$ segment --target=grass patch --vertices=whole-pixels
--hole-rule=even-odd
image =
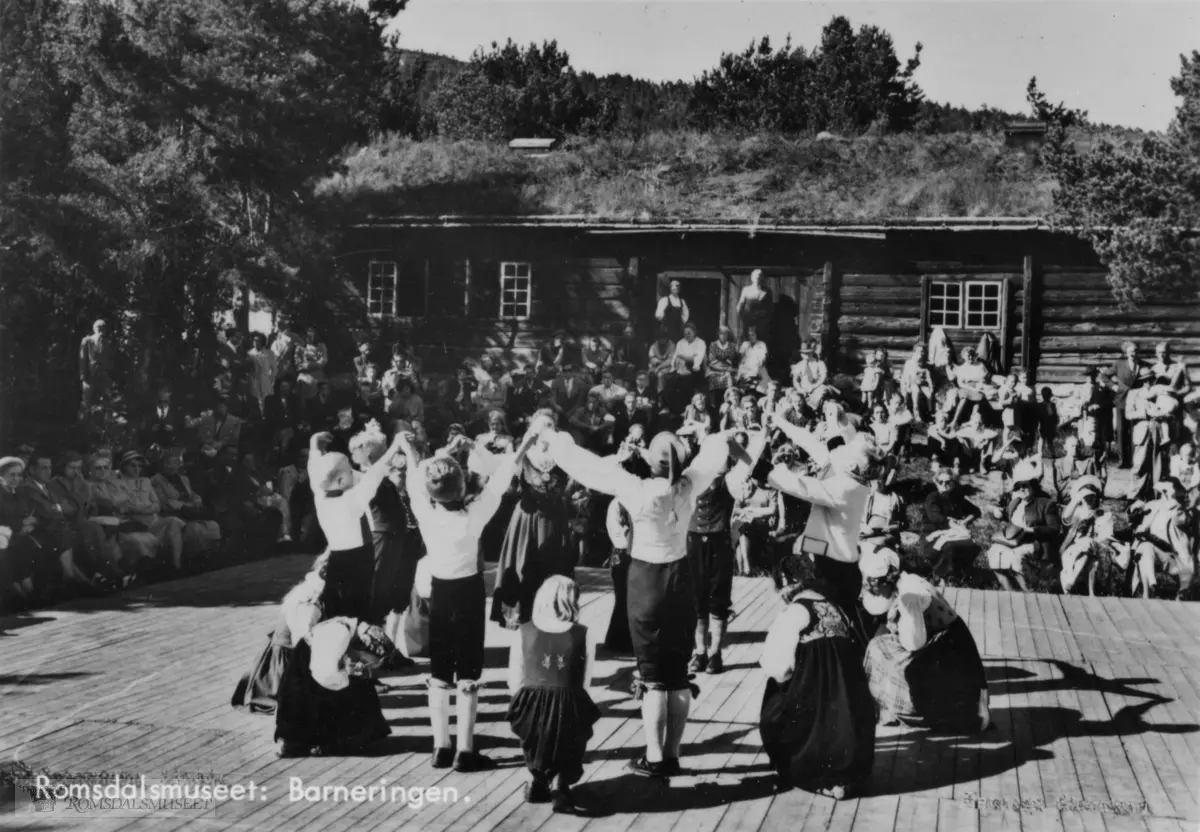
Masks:
[[[942,217],[1041,217],[1049,212],[1055,183],[1030,152],[1006,147],[1002,135],[985,133],[913,134],[820,139],[766,134],[678,131],[652,133],[640,138],[569,138],[559,150],[541,157],[516,154],[500,143],[432,139],[420,141],[389,135],[346,153],[342,170],[319,183],[316,193],[336,208],[365,214],[584,215],[600,219],[624,220],[684,217],[697,220],[840,221]],[[1084,149],[1104,139],[1126,146],[1140,137],[1131,131],[1080,132],[1074,141]]]

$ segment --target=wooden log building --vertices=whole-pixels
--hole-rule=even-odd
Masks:
[[[737,301],[751,271],[760,268],[778,300],[773,349],[793,350],[802,338],[820,338],[839,372],[857,373],[864,352],[886,347],[896,368],[937,325],[945,329],[958,351],[992,332],[1000,346],[1004,367],[1025,366],[1039,384],[1077,382],[1088,365],[1110,365],[1119,354],[1121,340],[1135,339],[1148,357],[1157,341],[1168,340],[1200,384],[1200,296],[1157,298],[1134,310],[1121,310],[1110,290],[1105,270],[1089,245],[1073,235],[1053,232],[1037,219],[946,218],[873,223],[769,224],[735,221],[614,221],[572,217],[376,217],[349,227],[337,271],[347,290],[365,306],[380,338],[406,337],[431,367],[446,367],[485,351],[532,361],[540,344],[558,330],[613,338],[628,321],[647,343],[654,337],[656,300],[678,279],[702,338],[713,339],[720,323],[738,330]]]

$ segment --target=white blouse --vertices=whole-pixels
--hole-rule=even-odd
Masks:
[[[317,518],[331,551],[349,551],[365,545],[361,523],[365,514],[369,516],[370,503],[377,493],[387,470],[387,466],[375,464],[362,473],[354,485],[338,496],[328,496],[319,489],[314,489],[315,509]],[[313,482],[312,470],[310,461],[309,476]]]
[[[725,467],[729,454],[728,438],[723,433],[705,438],[698,453],[674,485],[660,477],[643,480],[621,468],[614,457],[602,458],[576,445],[567,434],[557,433],[550,438],[551,451],[556,463],[564,472],[587,488],[616,497],[629,511],[632,521],[631,557],[649,563],[670,563],[685,558],[687,532],[698,496],[704,493]]]

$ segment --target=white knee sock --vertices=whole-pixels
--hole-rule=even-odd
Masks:
[[[723,638],[725,630],[726,622],[715,618],[709,621],[710,642],[709,655],[716,656],[721,654]]]
[[[705,655],[707,649],[708,633],[708,622],[705,620],[699,620],[696,626],[695,635],[695,655]]]
[[[478,699],[478,689],[466,691],[459,687],[456,702],[457,724],[458,752],[473,751],[474,737],[474,729],[476,720]]]
[[[450,706],[451,690],[431,685],[428,692],[434,743],[434,748],[450,748]]]
[[[667,700],[667,720],[663,754],[665,758],[679,759],[682,740],[688,717],[691,700],[691,689],[686,689],[669,692]]]
[[[642,711],[643,727],[646,744],[646,759],[652,763],[661,762],[664,754],[664,738],[668,717],[668,693],[661,690],[646,690],[642,700]]]

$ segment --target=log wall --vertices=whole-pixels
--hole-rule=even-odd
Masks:
[[[1200,302],[1196,297],[1158,298],[1131,310],[1122,310],[1112,294],[1104,271],[1056,266],[1041,267],[1043,285],[1040,315],[1040,357],[1037,380],[1049,383],[1077,382],[1086,366],[1110,366],[1119,355],[1121,341],[1132,340],[1138,344],[1142,358],[1152,359],[1155,343],[1165,340],[1172,344],[1174,353],[1188,365],[1193,384],[1200,384]]]

